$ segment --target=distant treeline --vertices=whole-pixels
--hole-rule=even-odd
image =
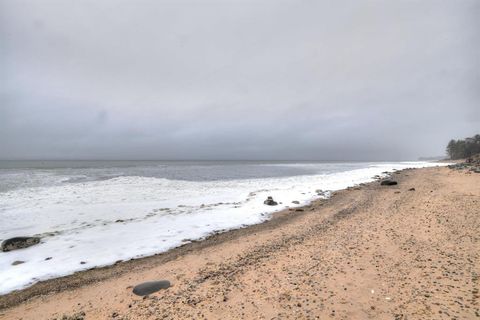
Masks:
[[[467,158],[480,153],[480,134],[478,134],[473,137],[467,138],[460,140],[452,140],[448,143],[447,148],[447,153],[451,159],[460,159]]]

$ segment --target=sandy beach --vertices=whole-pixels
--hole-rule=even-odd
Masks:
[[[475,319],[480,317],[479,295],[480,255],[480,174],[438,167],[402,171],[392,175],[399,185],[383,186],[376,182],[337,192],[328,200],[319,200],[304,208],[279,212],[272,220],[261,224],[212,236],[203,241],[194,242],[153,257],[117,263],[110,267],[95,269],[65,277],[39,283],[30,288],[0,297],[0,319],[396,319]],[[142,298],[131,293],[134,285],[151,280],[170,280],[172,287]]]

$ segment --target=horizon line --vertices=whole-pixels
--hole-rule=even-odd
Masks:
[[[434,160],[450,160],[446,157],[440,156],[433,156],[431,157],[419,157],[415,159],[115,159],[111,158],[103,159],[73,159],[69,158],[65,159],[0,159],[0,161],[153,161],[197,161],[240,161],[292,161],[309,162],[307,161],[316,162],[324,162],[328,161],[337,162],[346,162],[350,161],[363,162],[374,162],[397,161],[422,161],[419,159],[424,158],[425,161],[429,159]]]

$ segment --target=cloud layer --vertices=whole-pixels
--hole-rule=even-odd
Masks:
[[[0,0],[0,158],[9,159],[344,159],[352,160],[413,159],[422,155],[442,155],[449,138],[466,136],[480,132],[480,57],[479,26],[480,2],[474,0],[450,1],[419,0],[415,1],[221,1],[68,1]]]

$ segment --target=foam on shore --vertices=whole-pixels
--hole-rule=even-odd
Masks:
[[[39,187],[14,189],[0,194],[0,239],[28,235],[41,235],[41,244],[25,249],[0,254],[0,295],[27,287],[39,281],[66,275],[89,268],[113,264],[117,261],[147,256],[163,252],[192,240],[202,238],[214,232],[223,231],[259,223],[270,217],[273,212],[289,207],[302,206],[319,197],[316,190],[333,191],[372,181],[375,175],[407,168],[415,168],[440,165],[436,163],[419,162],[366,164],[362,169],[324,174],[274,178],[207,181],[185,181],[151,177],[123,176],[110,179]],[[272,196],[280,205],[270,207],[262,203],[268,196]],[[26,261],[13,267],[13,261]],[[296,206],[292,201],[300,201]]]

